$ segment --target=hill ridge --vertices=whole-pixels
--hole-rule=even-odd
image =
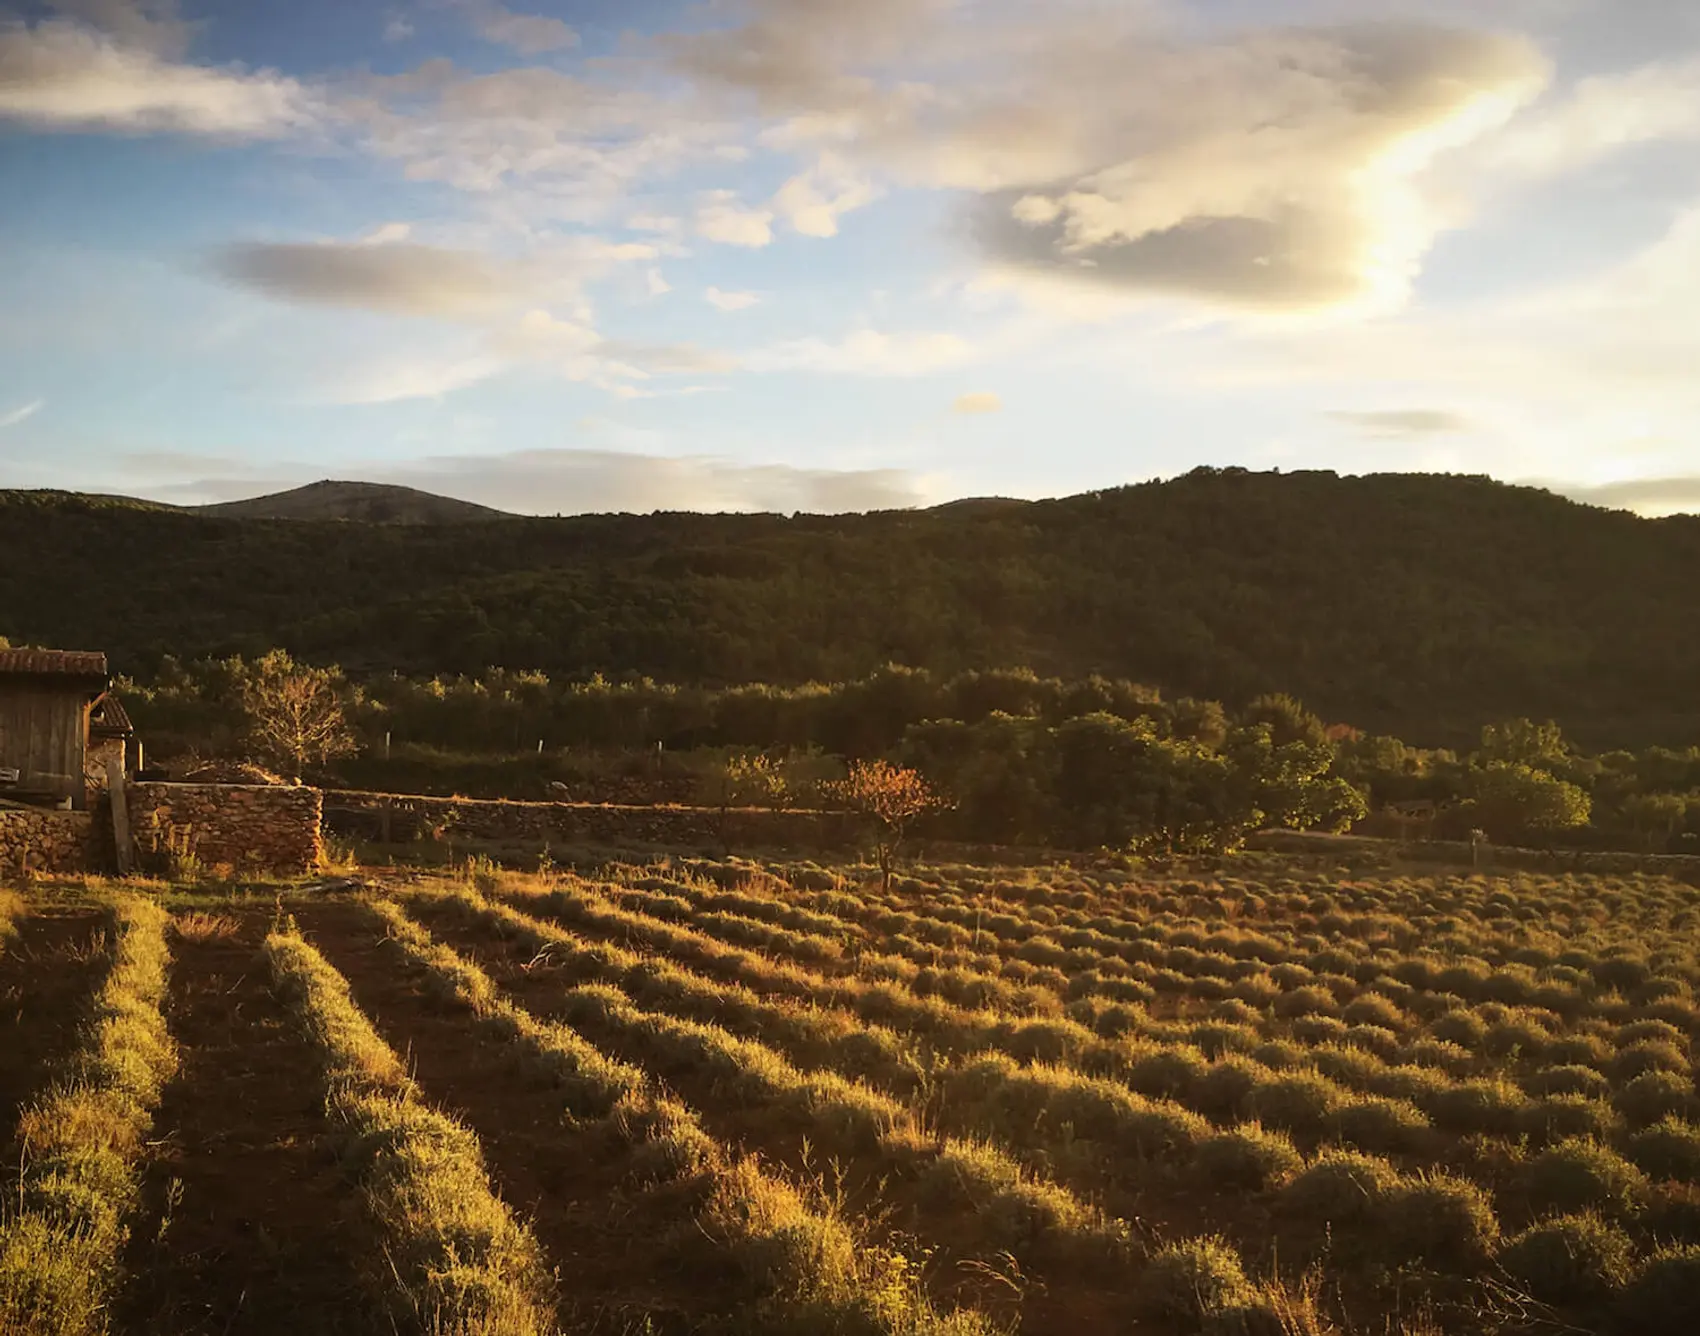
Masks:
[[[686,685],[847,680],[894,661],[941,672],[1015,666],[1072,679],[1095,673],[1149,683],[1168,693],[1241,702],[1265,690],[1290,691],[1330,718],[1420,741],[1463,742],[1487,719],[1553,716],[1580,738],[1604,745],[1700,741],[1700,517],[1648,519],[1477,476],[1197,471],[1174,479],[1044,501],[826,516],[668,514],[493,518],[482,524],[302,523],[0,492],[0,634],[21,642],[102,646],[121,671],[151,670],[162,657],[260,653],[274,644],[361,673],[478,674],[493,664],[566,676],[647,677]]]

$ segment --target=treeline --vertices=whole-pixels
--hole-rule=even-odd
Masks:
[[[1468,750],[1484,722],[1523,715],[1556,719],[1591,747],[1686,742],[1699,735],[1700,519],[1647,520],[1480,478],[1202,470],[1168,481],[1043,502],[982,501],[917,511],[841,516],[653,514],[413,525],[219,518],[62,494],[0,493],[0,632],[35,643],[105,649],[121,671],[153,679],[168,658],[254,657],[279,644],[306,661],[341,664],[359,680],[486,674],[488,664],[538,667],[553,681],[640,678],[713,686],[861,681],[891,660],[927,669],[941,680],[996,665],[1032,666],[1045,678],[1130,680],[1239,706],[1271,691],[1292,691],[1325,715],[1376,732]],[[855,746],[855,722],[803,726],[826,747]],[[759,728],[686,720],[675,728],[755,738]],[[762,691],[747,691],[736,703],[768,710]]]
[[[357,754],[327,763],[320,778],[353,786],[498,797],[559,797],[551,781],[592,800],[720,802],[733,795],[728,764],[766,755],[786,782],[740,801],[807,801],[850,760],[888,758],[919,769],[952,803],[932,820],[937,831],[965,839],[1077,846],[1197,848],[1228,843],[1259,825],[1333,829],[1364,820],[1378,833],[1526,843],[1608,844],[1650,849],[1700,847],[1700,747],[1583,752],[1554,724],[1519,719],[1487,726],[1469,751],[1425,748],[1327,721],[1290,695],[1268,693],[1237,709],[1125,680],[1054,678],[1023,670],[969,671],[948,676],[891,664],[860,679],[793,687],[752,684],[721,689],[639,681],[558,680],[537,672],[420,679],[391,675],[356,684],[333,673]],[[241,755],[252,746],[254,662],[234,658],[167,664],[156,680],[119,684],[154,754]]]

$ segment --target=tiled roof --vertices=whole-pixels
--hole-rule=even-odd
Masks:
[[[135,732],[133,724],[119,698],[114,694],[108,694],[100,701],[91,720],[91,731],[94,735],[113,737],[132,737]]]
[[[108,674],[106,655],[101,652],[69,651],[38,649],[0,649],[0,675],[44,675],[106,678]]]

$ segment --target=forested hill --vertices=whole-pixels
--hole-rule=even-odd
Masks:
[[[1296,693],[1329,718],[1436,742],[1463,736],[1488,717],[1551,716],[1594,743],[1694,742],[1700,734],[1700,519],[1646,520],[1479,478],[1414,475],[1257,474],[1203,470],[1169,481],[1039,503],[990,502],[839,518],[673,514],[489,520],[418,527],[214,517],[67,494],[0,492],[0,633],[22,641],[107,649],[122,670],[145,673],[159,655],[251,654],[277,644],[354,672],[473,673],[490,665],[703,682],[840,680],[891,660],[940,670],[1015,665],[1070,677],[1097,672],[1234,703],[1266,689]]]

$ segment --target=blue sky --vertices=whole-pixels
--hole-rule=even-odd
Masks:
[[[1700,503],[1700,5],[1682,0],[867,0],[586,1],[76,0],[0,3],[0,486],[70,487],[193,502],[256,494],[328,476],[402,482],[517,510],[858,509],[991,494],[1045,496],[1174,474],[1197,465],[1484,472],[1654,514]]]

